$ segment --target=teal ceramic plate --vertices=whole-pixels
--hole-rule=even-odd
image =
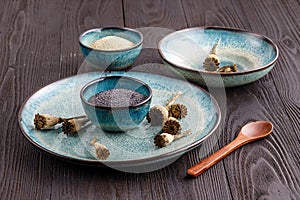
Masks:
[[[116,169],[129,172],[143,172],[152,171],[163,167],[174,161],[184,153],[201,144],[209,135],[213,133],[219,124],[220,120],[220,112],[218,104],[210,94],[200,88],[185,81],[152,74],[135,72],[118,72],[104,73],[92,72],[78,75],[55,82],[41,89],[32,95],[23,105],[19,113],[19,124],[24,136],[35,146],[40,149],[51,154],[67,160],[83,164],[104,166],[103,164]],[[153,95],[151,106],[159,104],[164,105],[174,95],[180,91],[184,93],[175,101],[186,105],[188,109],[188,113],[187,117],[181,120],[182,130],[192,129],[192,133],[185,137],[175,141],[169,145],[163,148],[158,148],[154,145],[153,140],[155,134],[159,132],[160,127],[151,127],[146,119],[135,129],[122,133],[113,134],[104,132],[93,124],[89,123],[74,136],[66,136],[58,125],[55,129],[39,131],[35,129],[33,123],[35,113],[46,114],[63,117],[69,117],[85,115],[81,103],[79,93],[83,85],[97,78],[112,75],[118,75],[132,77],[143,81],[150,85],[153,91]],[[95,136],[99,139],[99,143],[103,144],[110,150],[110,155],[107,160],[102,161],[97,160],[94,149],[88,142]]]
[[[244,30],[222,27],[195,27],[174,32],[166,36],[160,41],[158,46],[159,52],[163,60],[166,64],[180,73],[189,80],[201,85],[216,87],[232,87],[247,84],[257,80],[266,75],[274,66],[278,58],[279,53],[278,48],[274,42],[266,36],[260,35]],[[216,53],[220,60],[220,67],[230,65],[236,64],[238,68],[238,72],[230,73],[225,73],[206,71],[203,67],[203,63],[209,54],[213,47],[219,41]]]

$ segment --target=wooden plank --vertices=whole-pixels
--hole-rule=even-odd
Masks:
[[[150,1],[152,0],[138,1],[124,0],[123,7],[125,13],[124,16],[125,21],[124,25],[128,27],[135,28],[140,31],[141,31],[144,36],[143,49],[140,55],[137,60],[134,64],[133,67],[139,66],[150,62],[155,63],[162,63],[157,48],[158,43],[162,37],[170,33],[179,29],[186,28],[187,26],[184,16],[183,10],[181,4],[179,0],[172,1],[168,0]],[[147,66],[142,69],[146,70]]]
[[[124,26],[124,24],[122,2],[118,0],[114,0],[108,1],[102,0],[98,1],[94,0],[84,0],[82,3],[78,2],[75,4],[79,7],[70,8],[70,10],[74,16],[73,21],[74,25],[79,27],[80,32],[82,32],[92,28],[99,28],[109,26]],[[68,3],[74,2],[69,0]]]
[[[13,64],[17,66],[17,71],[19,75],[20,84],[24,84],[24,90],[20,90],[20,95],[24,97],[30,94],[35,90],[59,79],[60,72],[58,67],[60,62],[60,34],[62,25],[63,9],[63,2],[59,1],[58,2],[52,1],[47,3],[36,1],[38,2],[32,3],[28,2],[22,10],[19,12],[24,14],[20,16],[24,16],[24,30],[23,34],[19,34],[18,28],[15,29],[17,34],[15,35],[22,37],[18,40],[22,42],[17,54],[13,53],[10,59],[10,62],[17,61]],[[15,26],[21,23],[16,21]],[[16,59],[12,56],[15,54],[17,55]],[[53,16],[50,19],[49,16]]]
[[[198,161],[209,153],[218,138],[210,137],[201,148],[197,148],[191,153],[182,157],[171,165],[154,173],[163,173],[167,171],[165,176],[158,179],[152,178],[148,180],[152,185],[156,185],[155,194],[149,194],[145,193],[144,199],[155,199],[159,198],[164,199],[200,199],[205,197],[215,199],[229,199],[231,198],[224,171],[223,165],[215,166],[215,170],[195,179],[190,179],[186,178],[186,169]],[[142,54],[137,62],[134,70],[145,71],[154,73],[173,74],[168,72],[162,67],[155,66],[155,64],[146,64],[147,62],[154,63],[161,63],[160,57],[156,50],[159,40],[165,35],[175,30],[179,29],[186,28],[186,24],[183,12],[180,1],[154,1],[139,1],[134,4],[130,1],[124,1],[125,19],[125,24],[128,26],[137,28],[149,26],[161,26],[161,29],[147,29],[143,33],[145,36],[145,45]],[[163,182],[160,181],[165,179],[165,183],[172,183],[165,187]],[[136,65],[144,64],[144,68]],[[189,10],[193,10],[195,8],[189,8]],[[128,188],[131,190],[134,188]],[[210,196],[206,196],[208,193]]]
[[[299,143],[295,135],[285,135],[288,133],[292,133],[291,124],[283,119],[288,119],[279,97],[273,83],[261,81],[251,85],[228,91],[227,96],[232,103],[228,109],[230,111],[227,116],[227,124],[235,129],[224,135],[222,142],[225,144],[230,142],[236,136],[242,125],[248,121],[263,120],[269,120],[275,125],[273,134],[267,138],[257,142],[250,144],[235,152],[224,160],[225,165],[228,178],[231,185],[231,189],[234,199],[256,199],[266,195],[274,198],[279,196],[292,197],[296,198],[299,194],[299,186],[296,185],[299,181],[297,174],[299,174],[299,163],[294,162],[299,159],[294,146]],[[273,194],[274,187],[278,187],[279,193]],[[238,95],[239,98],[230,98]],[[279,115],[282,119],[277,119]],[[282,166],[283,162],[287,165]],[[251,107],[251,112],[248,111]]]
[[[274,133],[268,138],[254,144],[250,144],[235,152],[223,161],[230,186],[230,190],[234,199],[250,199],[267,198],[274,199],[282,197],[284,199],[295,199],[299,198],[299,159],[298,151],[294,147],[299,145],[299,136],[293,133],[299,132],[299,105],[295,99],[299,99],[299,93],[295,92],[298,88],[299,76],[294,76],[299,70],[286,70],[287,66],[295,69],[297,58],[295,54],[296,50],[296,38],[299,37],[299,23],[295,24],[299,19],[298,13],[299,5],[294,1],[289,1],[288,4],[279,2],[269,1],[257,2],[259,1],[247,1],[234,4],[230,1],[211,1],[203,5],[208,10],[205,12],[186,12],[186,16],[189,26],[210,25],[216,25],[243,28],[267,35],[272,38],[275,42],[280,44],[283,37],[286,44],[293,47],[284,49],[280,47],[282,59],[278,63],[275,69],[268,75],[262,79],[256,82],[246,86],[226,90],[228,108],[225,122],[227,127],[232,127],[223,131],[219,146],[223,146],[234,139],[242,125],[249,121],[263,119],[272,121],[275,125]],[[184,7],[197,7],[196,1],[184,1]],[[282,36],[283,32],[289,36]],[[286,163],[284,168],[281,163]],[[295,27],[291,29],[287,27]]]
[[[2,128],[5,145],[1,145],[1,149],[6,149],[1,156],[4,161],[2,165],[5,173],[1,177],[1,197],[5,199],[49,199],[51,192],[51,188],[46,185],[52,181],[51,176],[46,169],[41,175],[41,157],[25,139],[21,134],[17,126],[17,113],[20,104],[24,101],[26,97],[36,89],[59,78],[59,74],[57,66],[59,62],[59,53],[59,30],[61,17],[62,10],[59,2],[52,1],[47,3],[37,1],[33,3],[28,1],[2,1],[5,7],[1,20],[2,37],[4,35],[3,46],[4,50],[0,52],[2,64],[1,70],[7,70],[7,73],[1,73],[2,81],[3,86],[1,90],[2,94],[6,93],[6,109],[5,119],[1,119],[1,125],[5,122],[10,124],[6,127]],[[11,2],[11,7],[7,2]],[[2,59],[3,54],[6,58]],[[3,27],[2,23],[6,24]]]
[[[15,104],[10,100],[15,99],[15,92],[16,88],[15,81],[15,70],[10,67],[5,75],[5,79],[2,82],[0,86],[1,98],[0,98],[2,106],[0,106],[1,114],[0,121],[2,122],[1,124],[5,132],[2,132],[2,139],[0,143],[1,157],[0,161],[1,161],[0,171],[1,183],[0,188],[1,196],[8,198],[14,195],[9,192],[13,189],[9,186],[13,183],[8,174],[15,178],[17,175],[14,173],[10,175],[9,160],[13,159],[14,151],[10,154],[9,144],[11,143],[12,135],[10,138],[10,131],[12,131],[12,119],[14,115],[15,110],[14,108]]]
[[[64,10],[63,22],[64,26],[61,27],[60,44],[60,74],[61,78],[68,76],[71,74],[77,74],[80,69],[84,68],[84,57],[81,52],[78,41],[79,35],[88,29],[105,27],[108,26],[113,26],[122,27],[124,23],[123,20],[122,2],[118,0],[106,1],[90,0],[86,0],[82,2],[67,0],[64,5]]]
[[[86,29],[94,25],[101,26],[107,24],[122,26],[124,20],[117,15],[100,20],[102,24],[92,24],[90,18],[98,22],[98,17],[103,18],[106,12],[121,11],[120,16],[122,16],[122,5],[120,1],[101,2],[97,1],[76,2],[72,1],[36,1],[32,2],[20,1],[8,1],[3,4],[6,8],[2,14],[0,36],[2,45],[0,54],[1,64],[1,83],[2,103],[1,110],[7,113],[1,119],[2,129],[5,140],[1,140],[1,165],[0,169],[1,181],[0,192],[2,197],[6,199],[62,199],[66,198],[73,199],[82,191],[82,196],[87,198],[88,192],[79,180],[74,181],[63,174],[71,174],[66,163],[37,152],[22,136],[16,125],[16,117],[19,106],[27,97],[37,89],[64,77],[76,74],[81,60],[76,56],[79,51],[78,38],[80,29]],[[89,9],[95,10],[96,16],[90,17]],[[114,193],[108,194],[106,199],[113,199]],[[104,179],[102,185],[108,183]],[[84,19],[82,25],[80,19]],[[71,165],[73,169],[77,167]],[[76,171],[80,176],[80,171]]]
[[[160,27],[174,29],[174,30],[181,29],[186,27],[186,23],[184,19],[184,15],[182,7],[180,1],[176,0],[174,1],[168,0],[150,1],[152,0],[139,1],[135,1],[124,0],[124,8],[125,16],[124,14],[125,22],[125,26],[134,28],[149,27]]]
[[[261,106],[268,109],[265,114],[271,113],[268,117],[276,124],[274,134],[275,139],[269,144],[267,143],[265,148],[261,147],[259,155],[264,155],[264,158],[256,158],[257,163],[254,171],[252,168],[252,173],[256,173],[260,175],[253,174],[251,178],[254,191],[243,192],[252,198],[256,198],[260,196],[267,196],[275,199],[282,195],[286,199],[298,199],[300,194],[299,182],[300,184],[299,175],[299,155],[293,146],[299,145],[299,135],[294,133],[299,132],[299,105],[295,99],[299,99],[299,93],[294,91],[300,90],[299,89],[299,73],[295,67],[298,59],[294,52],[297,44],[299,35],[299,23],[294,23],[299,20],[299,6],[296,8],[296,2],[289,1],[289,4],[271,1],[266,1],[262,2],[254,2],[245,5],[245,9],[250,9],[254,11],[252,17],[248,16],[248,19],[256,23],[252,23],[251,27],[256,30],[273,38],[279,46],[281,57],[275,68],[268,77],[274,84],[268,84],[266,88],[262,84],[255,92]],[[269,182],[264,185],[266,187],[261,187],[262,183],[266,177],[271,177]],[[286,163],[286,168],[279,167],[278,163]],[[274,194],[274,190],[279,191]],[[271,21],[275,23],[268,23]]]
[[[237,27],[241,27],[241,28],[249,26],[249,22],[244,14],[239,11],[242,3],[238,1],[229,1],[231,0],[221,1],[216,0],[208,1],[204,1],[200,3],[196,0],[185,0],[187,1],[182,1],[188,26],[190,27],[203,26],[214,26]]]

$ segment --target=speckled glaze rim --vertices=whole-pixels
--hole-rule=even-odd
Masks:
[[[176,68],[189,71],[201,73],[203,74],[223,76],[229,76],[242,75],[251,73],[259,71],[261,71],[270,67],[274,64],[275,64],[279,56],[279,50],[277,46],[271,39],[266,36],[242,29],[232,28],[228,27],[214,26],[202,26],[200,27],[195,27],[184,29],[177,31],[176,31],[165,36],[159,41],[158,46],[159,53],[164,62],[165,62]],[[163,41],[176,34],[181,33],[187,32],[191,30],[207,30],[205,29],[210,29],[221,30],[239,33],[252,35],[253,36],[261,39],[265,41],[269,44],[275,49],[276,55],[274,59],[266,65],[259,67],[258,67],[254,69],[237,72],[231,73],[226,73],[214,72],[206,71],[199,69],[190,69],[172,62],[167,59],[163,53],[161,49],[161,45]]]
[[[131,166],[136,164],[140,164],[147,163],[155,161],[162,161],[173,156],[180,156],[198,146],[216,131],[221,121],[221,111],[219,106],[215,98],[211,94],[195,84],[189,83],[200,90],[208,95],[211,99],[216,109],[217,118],[214,125],[208,133],[202,138],[190,144],[172,151],[156,156],[149,157],[140,159],[130,160],[104,161],[93,160],[81,158],[81,159],[68,156],[60,154],[44,147],[34,141],[26,132],[22,127],[21,120],[22,113],[24,108],[28,101],[35,93],[44,88],[44,87],[38,89],[28,97],[22,104],[18,113],[18,122],[19,128],[24,136],[33,146],[39,150],[62,160],[71,162],[77,164],[85,165],[90,166],[99,166],[103,167],[118,166]],[[70,78],[68,77],[63,79],[57,80],[60,81]],[[45,86],[46,87],[57,82],[58,81]],[[81,75],[76,75],[72,77],[80,76]],[[93,73],[95,72],[90,72]],[[140,72],[135,72],[138,73]]]
[[[114,52],[122,52],[134,49],[142,45],[143,41],[143,36],[141,32],[135,29],[128,28],[124,27],[103,27],[101,28],[96,28],[90,29],[82,33],[79,37],[79,41],[80,45],[81,45],[88,49],[99,52],[113,53]],[[101,50],[93,48],[82,43],[82,38],[87,34],[91,32],[100,32],[106,29],[114,29],[127,31],[137,33],[140,37],[141,38],[139,42],[132,47],[123,49],[110,51],[111,50]]]
[[[138,79],[130,77],[124,76],[106,76],[104,77],[98,78],[89,82],[83,86],[81,90],[80,91],[80,97],[83,102],[88,105],[94,107],[104,109],[114,109],[135,108],[145,104],[151,100],[152,96],[152,90],[149,85],[142,81]],[[127,79],[138,83],[144,86],[148,89],[149,93],[149,94],[146,99],[137,104],[130,106],[109,107],[102,106],[98,106],[93,104],[86,100],[83,96],[84,91],[89,87],[95,84],[96,83],[103,81],[105,81],[105,79],[111,79],[109,78],[126,79]]]

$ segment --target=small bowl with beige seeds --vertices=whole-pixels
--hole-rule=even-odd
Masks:
[[[81,34],[79,38],[80,47],[87,61],[95,68],[99,70],[114,71],[119,70],[123,70],[131,66],[135,61],[140,53],[142,47],[143,39],[143,35],[137,30],[128,28],[120,27],[106,27],[104,28],[97,28],[89,30]]]

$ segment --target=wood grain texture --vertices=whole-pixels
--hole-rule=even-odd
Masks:
[[[7,139],[1,139],[1,160],[3,161],[0,168],[1,178],[0,197],[6,199],[73,199],[77,197],[81,187],[81,182],[75,181],[63,175],[69,172],[65,163],[35,151],[31,145],[22,137],[20,132],[16,126],[17,114],[19,106],[25,99],[29,95],[37,89],[66,76],[74,75],[79,67],[80,60],[76,56],[79,51],[78,41],[79,33],[79,28],[77,18],[78,10],[85,12],[85,3],[70,1],[36,1],[32,2],[20,1],[8,1],[4,14],[6,14],[1,20],[1,41],[3,50],[1,52],[1,62],[3,65],[1,75],[1,80],[2,84],[1,89],[3,106],[2,110],[6,113],[1,120],[2,125],[9,123],[2,127],[3,134],[0,136]],[[101,12],[108,9],[112,10],[117,8],[113,3],[108,3],[108,6],[101,7],[96,11]],[[116,18],[115,22],[122,25],[123,18]],[[90,13],[84,14],[80,13],[80,17],[88,17]],[[88,196],[84,187],[83,192],[83,197]],[[86,29],[88,25],[85,24],[80,27]],[[113,194],[109,194],[107,199],[111,199]],[[81,171],[76,171],[79,176]],[[99,0],[93,3],[99,4]],[[122,4],[118,1],[114,2],[117,3]],[[64,177],[63,179],[56,177]]]
[[[94,28],[99,28],[107,26],[123,26],[123,21],[122,2],[115,0],[109,1],[87,0],[81,2],[79,1],[69,1],[64,2],[64,9],[62,21],[65,25],[61,27],[60,41],[60,64],[61,78],[68,76],[71,74],[75,74],[80,70],[81,66],[83,69],[84,58],[79,47],[78,39],[80,34],[89,29]],[[114,13],[113,15],[110,13]]]
[[[148,63],[161,63],[158,52],[156,50],[159,40],[165,35],[172,32],[177,29],[186,27],[186,22],[181,20],[184,19],[184,14],[179,1],[162,1],[158,2],[148,1],[140,1],[132,6],[132,0],[130,6],[126,5],[130,2],[124,1],[125,19],[125,24],[128,26],[132,26],[138,28],[142,27],[141,29],[146,39],[142,54],[136,64],[134,70],[147,72],[164,74],[169,76],[178,77],[176,73],[167,70],[162,66],[155,64],[158,67],[153,67],[153,65]],[[164,188],[163,193],[158,192],[161,199],[168,199],[172,198],[179,199],[198,199],[204,196],[208,193],[211,196],[205,198],[222,199],[230,199],[231,195],[225,178],[226,176],[224,172],[223,166],[216,166],[217,170],[211,173],[220,174],[222,176],[216,176],[209,174],[194,180],[188,179],[180,180],[186,176],[186,169],[191,166],[181,167],[185,163],[192,163],[188,160],[184,159],[175,163],[181,170],[179,175],[177,170],[172,168],[169,172],[169,176],[174,178],[183,185],[178,189],[175,184],[168,185],[168,187],[164,187],[164,183],[159,182],[157,188]],[[194,163],[199,162],[199,156],[206,156],[218,138],[212,137],[201,147],[196,150],[192,159]],[[150,24],[156,28],[146,27]],[[194,191],[187,194],[185,191]],[[152,198],[157,199],[158,197]]]
[[[208,5],[204,5],[208,10],[204,12],[185,12],[189,26],[205,25],[199,23],[205,23],[208,25],[218,25],[234,27],[251,30],[258,33],[271,37],[279,47],[280,51],[280,57],[276,67],[271,73],[262,79],[249,85],[237,88],[227,90],[227,103],[226,128],[224,129],[220,146],[223,146],[233,140],[238,131],[242,125],[249,121],[262,119],[271,121],[275,124],[274,133],[268,138],[254,144],[250,144],[244,147],[239,151],[234,153],[224,160],[224,164],[226,171],[233,199],[299,199],[299,162],[299,156],[295,147],[299,145],[299,105],[295,99],[299,99],[299,92],[295,92],[299,86],[299,73],[296,54],[299,52],[299,40],[296,41],[299,35],[299,3],[292,1],[288,3],[269,1],[245,1],[233,3],[232,1],[225,1],[219,2],[210,1]],[[197,5],[195,1],[184,1],[184,6]],[[292,67],[291,71],[288,66]]]
[[[135,1],[127,0],[62,0],[2,0],[0,8],[0,112],[1,133],[0,138],[0,199],[158,199],[300,199],[300,144],[299,110],[300,106],[299,84],[300,32],[300,3],[296,0],[279,1],[235,0],[210,1],[184,0]],[[252,84],[226,90],[227,109],[223,117],[219,130],[200,147],[185,154],[169,166],[157,171],[143,174],[130,174],[107,168],[98,168],[79,165],[63,161],[38,151],[25,140],[17,126],[17,115],[20,107],[27,97],[38,89],[59,79],[77,74],[84,59],[78,45],[79,34],[90,28],[106,26],[125,26],[134,28],[155,27],[160,29],[144,29],[145,42],[143,51],[132,69],[150,72],[170,73],[154,63],[161,63],[156,46],[161,37],[175,30],[191,26],[218,25],[240,28],[266,35],[275,41],[280,50],[280,57],[276,66],[268,75]],[[245,146],[230,155],[194,180],[186,176],[186,169],[233,140],[242,126],[250,120],[271,120],[275,125],[273,133],[265,139]]]
[[[189,27],[200,26],[218,26],[237,27],[246,28],[249,23],[244,15],[238,15],[238,11],[241,9],[240,7],[243,2],[231,0],[220,1],[216,0],[210,1],[204,1],[200,3],[196,0],[187,0],[182,2],[186,17],[187,22]]]
[[[168,28],[176,30],[186,27],[186,22],[184,18],[184,15],[180,0],[163,0],[153,1],[149,0],[132,2],[128,0],[124,0],[124,11],[125,13],[124,17],[125,21],[125,26],[136,28],[147,27],[161,27]]]
[[[235,139],[228,144],[221,148],[220,149],[187,170],[187,173],[192,176],[196,177],[202,174],[203,173],[218,162],[225,158],[227,156],[234,151],[244,145],[250,142],[254,141],[263,137],[265,137],[272,132],[272,126],[273,127],[269,122],[265,123],[264,121],[258,121],[256,122],[252,122],[249,124],[257,123],[264,124],[262,125],[266,128],[260,129],[255,128],[255,127],[251,129],[243,127],[240,132]],[[247,135],[247,133],[253,133],[253,135]],[[271,128],[266,127],[267,125]]]
[[[286,132],[294,132],[290,128],[290,123],[285,124],[281,121],[288,118],[282,109],[282,105],[272,102],[272,105],[267,105],[270,103],[270,99],[275,100],[280,100],[273,87],[265,82],[264,84],[268,85],[268,89],[257,85],[255,90],[246,88],[228,92],[228,96],[244,94],[244,98],[239,97],[239,100],[231,99],[234,105],[239,105],[238,108],[229,108],[231,111],[228,117],[228,124],[232,124],[233,127],[238,127],[241,125],[236,123],[238,115],[240,121],[255,120],[263,119],[272,121],[275,125],[273,133],[267,138],[252,144],[247,145],[237,152],[235,152],[224,161],[226,168],[228,179],[232,182],[234,186],[231,190],[235,199],[255,199],[269,195],[269,189],[273,184],[280,184],[286,188],[289,193],[282,192],[283,194],[296,197],[300,194],[298,188],[293,187],[299,183],[298,177],[293,175],[300,173],[295,162],[299,157],[290,153],[296,150],[294,147],[298,143],[297,139],[292,135],[286,139]],[[233,133],[224,137],[225,144],[231,141],[236,133]],[[243,107],[251,108],[251,112],[243,111]],[[269,178],[270,172],[273,177],[271,181],[265,182]],[[280,178],[289,177],[289,182]],[[281,120],[277,116],[282,116]],[[277,198],[282,194],[277,194]],[[275,115],[270,115],[271,112]]]

